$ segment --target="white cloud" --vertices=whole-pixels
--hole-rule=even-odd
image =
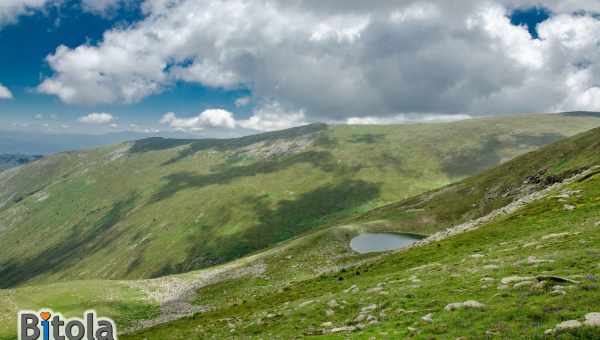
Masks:
[[[8,24],[13,24],[17,22],[19,17],[23,15],[31,15],[34,11],[42,9],[47,6],[51,4],[58,4],[62,3],[62,0],[0,0],[0,29],[4,26]]]
[[[0,100],[7,99],[12,99],[13,97],[13,95],[9,89],[1,84],[0,85]]]
[[[242,128],[272,129],[314,120],[343,121],[350,119],[392,119],[400,113],[433,112],[445,115],[469,113],[486,114],[598,108],[600,76],[599,20],[587,14],[573,15],[574,10],[600,11],[600,4],[594,0],[559,1],[555,0],[471,0],[342,1],[228,0],[146,0],[142,6],[146,18],[135,25],[106,32],[102,41],[96,45],[85,44],[75,48],[61,46],[46,59],[54,73],[39,85],[39,91],[57,96],[66,103],[131,103],[160,92],[178,81],[199,83],[205,86],[229,89],[248,88],[254,101],[260,104],[251,118],[236,123]],[[538,26],[540,39],[532,39],[525,27],[512,25],[508,17],[512,8],[544,4],[556,13]],[[191,120],[172,115],[169,125],[208,127],[197,116]]]
[[[243,107],[249,105],[251,101],[251,98],[247,96],[245,97],[241,97],[236,99],[235,102],[235,106],[239,108],[239,107]]]
[[[171,112],[165,114],[160,121],[161,124],[166,124],[177,130],[184,131],[199,131],[208,128],[229,128],[231,129],[236,127],[236,122],[232,113],[221,109],[210,109],[204,111],[195,117],[185,118],[178,118],[175,113]]]
[[[37,114],[33,117],[35,118],[33,119],[40,120],[44,119],[44,115],[42,114]]]
[[[167,125],[174,129],[179,131],[196,132],[208,129],[242,129],[258,131],[267,131],[278,130],[306,124],[304,112],[300,111],[293,112],[286,110],[279,102],[268,102],[261,106],[256,108],[249,118],[237,120],[231,112],[221,109],[212,109],[206,110],[194,117],[182,118],[171,112],[167,113],[161,118],[160,123]]]
[[[306,124],[305,115],[304,111],[298,111],[292,112],[284,109],[280,103],[276,102],[271,102],[254,110],[253,115],[246,120],[239,121],[239,125],[244,128],[260,131],[266,131],[279,130]]]
[[[102,15],[108,15],[113,12],[117,10],[122,6],[128,5],[131,0],[81,0],[81,4],[83,9],[88,12],[97,14]]]
[[[91,113],[87,115],[79,118],[78,121],[85,124],[106,124],[110,123],[114,121],[114,116],[108,113]]]

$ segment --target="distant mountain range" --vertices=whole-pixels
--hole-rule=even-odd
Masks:
[[[58,152],[87,149],[104,145],[120,143],[126,141],[141,139],[155,136],[166,137],[191,138],[194,137],[183,134],[169,133],[145,133],[126,131],[98,135],[84,134],[52,134],[28,132],[4,130],[0,130],[0,154],[48,155]]]

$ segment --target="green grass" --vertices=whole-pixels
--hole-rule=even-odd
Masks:
[[[497,219],[475,230],[417,248],[390,254],[359,255],[350,251],[348,244],[353,237],[365,231],[407,231],[429,233],[469,218],[480,216],[524,194],[520,189],[537,190],[583,169],[600,164],[598,153],[600,130],[596,129],[546,147],[452,185],[365,213],[368,207],[355,204],[356,190],[364,185],[357,179],[344,191],[332,184],[326,185],[327,191],[303,198],[285,199],[283,194],[274,206],[254,197],[235,207],[240,215],[251,204],[263,219],[284,226],[298,226],[300,235],[287,235],[280,240],[271,235],[262,235],[273,245],[263,252],[247,247],[248,255],[227,264],[150,281],[79,281],[45,285],[28,285],[0,292],[0,306],[11,306],[2,314],[10,317],[0,320],[0,333],[9,339],[14,334],[16,310],[50,307],[70,315],[91,307],[116,319],[121,331],[141,320],[159,316],[157,302],[148,295],[176,283],[205,280],[187,301],[213,310],[119,337],[125,339],[267,338],[291,338],[304,335],[327,338],[454,338],[542,339],[544,331],[565,320],[582,318],[588,312],[600,312],[600,255],[600,173],[594,172],[564,188],[574,192],[567,198],[559,198],[560,190],[511,214]],[[110,210],[88,212],[93,228],[81,229],[94,235],[85,250],[102,249],[130,234],[115,231],[122,219],[136,212],[138,201],[155,193],[141,190],[123,200],[115,200]],[[559,275],[580,281],[567,290],[567,296],[553,296],[549,287],[534,289],[497,289],[502,277],[513,276]],[[337,327],[358,324],[354,320],[361,309],[372,304],[377,306],[370,313],[379,321],[357,332],[329,334],[323,332],[331,327],[321,325],[326,321]],[[486,310],[443,311],[447,303],[476,300],[487,304]],[[583,328],[571,333],[559,334],[558,339],[593,338],[600,336],[599,329]],[[317,210],[323,198],[340,205],[336,212],[322,214]],[[130,243],[148,247],[147,234],[135,229]],[[215,229],[210,233],[224,237],[215,246],[228,244],[222,242],[232,231]],[[360,144],[373,145],[382,137],[358,137]],[[105,270],[109,270],[119,258],[106,256]],[[422,322],[420,317],[433,312],[433,323]],[[531,256],[549,261],[537,264],[527,263]],[[569,233],[563,237],[543,239],[548,234]],[[380,285],[386,294],[367,291]],[[359,286],[359,293],[345,292],[353,285]],[[341,134],[355,129],[349,127],[333,131]],[[170,242],[177,244],[179,235],[170,235]],[[575,210],[565,211],[565,204],[576,206]],[[203,220],[208,216],[195,213],[196,219]],[[483,283],[482,278],[493,278],[493,283]],[[267,201],[273,202],[275,193],[269,193]],[[340,306],[328,307],[333,298]],[[156,258],[157,269],[164,262]],[[379,136],[389,127],[380,127]],[[220,218],[232,219],[222,212]],[[386,190],[382,184],[379,194]]]
[[[559,115],[543,115],[471,120],[453,123],[380,126],[327,126],[320,124],[266,134],[227,140],[184,140],[150,139],[86,151],[58,154],[0,174],[0,285],[5,288],[73,280],[147,278],[205,268],[236,259],[305,233],[341,223],[370,210],[455,182],[563,136],[569,136],[600,124],[600,119],[592,117],[567,117]],[[432,228],[414,231],[428,233],[443,226],[434,224]],[[455,211],[451,204],[447,210]]]
[[[384,257],[356,268],[291,283],[284,289],[277,289],[273,283],[256,280],[248,282],[240,280],[220,283],[198,292],[197,303],[206,300],[222,307],[215,311],[200,314],[128,336],[123,339],[170,339],[247,337],[266,338],[289,338],[304,334],[320,336],[323,322],[331,322],[336,326],[352,325],[361,308],[375,303],[377,307],[371,313],[380,321],[352,334],[352,338],[433,338],[454,339],[462,336],[471,339],[489,338],[508,339],[522,338],[542,339],[544,331],[565,320],[582,318],[586,313],[599,311],[600,301],[600,236],[597,224],[600,220],[600,176],[570,185],[567,189],[583,191],[563,202],[552,196],[533,203],[511,215],[498,219],[476,230],[435,243]],[[534,276],[543,274],[570,277],[580,282],[567,289],[567,296],[552,296],[550,287],[536,289],[520,288],[498,289],[499,281],[508,276]],[[486,310],[443,311],[447,303],[476,300],[486,304]],[[584,328],[557,336],[563,339],[588,339],[600,336],[600,329]],[[333,298],[343,307],[330,308],[336,313],[326,316],[327,304]],[[529,256],[552,261],[539,264],[527,264]],[[382,283],[385,295],[365,291]],[[544,235],[567,232],[568,236],[542,240]],[[433,312],[433,323],[425,323],[419,318]],[[361,289],[358,293],[347,293],[343,291],[355,284]],[[566,213],[563,207],[565,203],[577,205],[576,210]],[[323,337],[348,338],[348,333],[323,335]],[[483,277],[494,279],[489,285],[481,281]],[[248,295],[253,298],[240,302],[239,297]],[[470,254],[484,254],[483,258],[473,258]],[[420,282],[410,282],[414,275]],[[485,268],[492,263],[498,268]],[[409,327],[415,328],[417,332],[410,332]],[[309,299],[314,302],[302,306]]]
[[[158,315],[158,304],[149,302],[144,293],[138,289],[130,288],[126,282],[112,281],[73,281],[66,283],[59,283],[40,286],[34,286],[8,290],[0,290],[0,339],[16,339],[17,316],[18,310],[36,310],[49,308],[62,314],[67,317],[81,317],[86,310],[93,309],[102,315],[114,318],[120,330],[134,325],[134,321],[142,319],[149,319]]]

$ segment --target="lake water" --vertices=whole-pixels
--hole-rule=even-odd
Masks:
[[[422,239],[422,237],[406,234],[384,233],[364,233],[353,238],[350,243],[350,247],[355,251],[359,253],[381,252],[399,249],[407,246]]]

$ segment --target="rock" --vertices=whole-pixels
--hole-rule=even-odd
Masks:
[[[527,259],[527,263],[530,264],[536,264],[550,262],[554,262],[553,260],[549,260],[539,259],[537,257],[533,256],[529,256]]]
[[[576,320],[569,320],[560,323],[555,326],[554,331],[555,332],[560,332],[566,330],[570,330],[578,328],[582,326],[582,323]]]
[[[485,255],[477,253],[475,254],[468,255],[470,256],[468,257],[475,258],[481,258],[485,257]]]
[[[544,335],[549,336],[553,334],[554,333],[554,329],[548,329],[544,331]]]
[[[335,313],[332,309],[328,309],[328,311],[327,309],[325,313],[327,317],[328,315],[329,317],[334,315]]]
[[[577,281],[562,277],[558,276],[546,275],[538,275],[537,277],[536,275],[536,280],[541,281],[546,281],[563,283],[578,284],[579,282]]]
[[[564,210],[569,211],[575,210],[576,208],[576,206],[568,204],[566,204],[563,206]]]
[[[351,332],[356,330],[358,328],[355,326],[344,326],[340,327],[332,328],[329,333],[349,332]]]
[[[432,323],[433,321],[432,317],[433,315],[434,314],[430,313],[426,315],[421,318],[421,320],[427,323]]]
[[[524,248],[526,248],[537,245],[539,243],[535,242],[531,242],[527,243],[521,246]]]
[[[343,291],[346,293],[356,293],[360,291],[360,290],[357,285],[352,285],[352,286],[345,290]]]
[[[354,319],[354,323],[355,321],[356,323],[364,321],[367,317],[367,315],[365,314],[360,314]]]
[[[550,294],[550,295],[555,296],[566,295],[566,292],[563,290],[553,290]]]
[[[451,311],[459,309],[468,308],[478,309],[482,309],[486,307],[485,304],[483,304],[477,301],[473,300],[467,300],[469,301],[454,303],[447,304],[444,309],[447,311]]]
[[[373,324],[378,323],[378,322],[377,318],[373,317],[375,316],[369,315],[366,320],[367,320],[368,324]]]
[[[333,325],[333,323],[331,322],[323,322],[321,325],[321,327],[332,327]]]
[[[313,300],[310,300],[303,302],[297,306],[300,308],[304,307],[314,302]]]
[[[417,331],[417,329],[413,327],[407,327],[407,330],[412,333],[418,332]]]
[[[585,315],[585,318],[584,325],[592,327],[600,327],[600,313],[596,312],[592,312]]]
[[[559,238],[564,237],[570,235],[570,233],[566,232],[562,232],[564,233],[559,233],[549,234],[541,237],[543,238],[540,239],[545,240],[556,238]]]
[[[414,274],[413,276],[412,276],[409,278],[410,282],[415,283],[419,283],[422,281],[415,276]]]
[[[482,267],[485,269],[490,270],[494,270],[499,268],[499,266],[494,264],[489,264]]]
[[[523,281],[530,281],[534,279],[534,277],[527,277],[515,276],[511,276],[509,277],[505,277],[501,279],[501,283],[505,285],[506,285]]]
[[[513,285],[513,288],[528,287],[533,285],[535,283],[532,281],[521,281]]]
[[[367,306],[362,308],[361,311],[361,313],[364,313],[372,311],[376,309],[377,307],[377,305],[375,304],[371,304]]]
[[[329,306],[327,307],[334,308],[339,306],[339,305],[335,299],[330,300],[327,304]]]
[[[378,286],[379,287],[373,287],[366,290],[366,292],[371,294],[376,293],[382,292],[383,290],[383,288]]]

